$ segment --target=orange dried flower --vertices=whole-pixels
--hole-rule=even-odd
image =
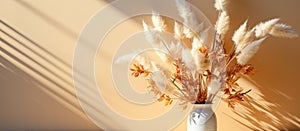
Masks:
[[[165,95],[163,94],[156,100],[160,102],[164,100],[165,99]]]
[[[171,105],[173,101],[172,98],[167,95],[163,94],[157,99],[158,102],[162,102],[164,99],[164,104],[165,106],[170,105]]]
[[[248,65],[243,66],[242,71],[243,69],[243,74],[248,75],[252,75],[256,72],[254,72],[254,67],[250,64],[246,64]]]
[[[201,47],[199,50],[200,52],[204,54],[205,52],[206,54],[207,50],[205,47]]]
[[[246,97],[244,95],[251,91],[251,89],[243,93],[240,92],[242,91],[237,92],[233,94],[230,94],[228,98],[227,97],[228,106],[234,109],[235,102],[236,103],[242,103],[240,102],[244,101],[244,97]]]
[[[176,64],[172,64],[174,65],[176,69],[175,73],[173,73],[173,75],[175,79],[173,80],[176,80],[177,79],[181,81],[182,80],[181,77],[181,72],[179,66]]]
[[[166,95],[165,98],[165,106],[169,105],[173,102],[171,102],[171,98],[170,97]]]
[[[134,75],[132,76],[137,77],[143,74],[145,75],[143,76],[148,76],[150,72],[144,69],[144,66],[139,64],[133,64],[133,67],[129,69],[133,72],[132,73],[131,75]]]

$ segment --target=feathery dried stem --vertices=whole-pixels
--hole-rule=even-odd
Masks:
[[[182,18],[183,20],[185,25],[189,27],[188,28],[192,29],[196,32],[200,31],[196,29],[199,29],[199,23],[194,13],[190,7],[189,3],[185,0],[175,0],[176,4],[179,14]]]
[[[229,22],[229,17],[226,11],[222,11],[219,17],[215,27],[216,28],[216,32],[220,35],[221,35],[221,37],[222,39],[227,32],[228,32],[229,28],[229,24],[230,20]]]
[[[236,47],[235,53],[237,54],[238,53],[246,46],[252,42],[256,39],[254,30],[249,30],[251,31],[246,32],[242,40],[241,41]]]
[[[233,42],[234,40],[235,45],[237,45],[241,44],[241,43],[243,40],[245,33],[246,35],[247,29],[247,24],[248,20],[247,20],[238,28],[240,29],[236,30],[232,38]]]
[[[153,11],[152,16],[152,22],[154,26],[154,30],[156,30],[160,32],[164,31],[166,26],[163,19],[162,18],[158,13]]]
[[[146,38],[148,42],[154,46],[158,46],[159,45],[161,41],[160,40],[160,34],[159,32],[155,30],[151,30],[147,24],[143,21],[142,22],[144,30],[144,33]]]
[[[291,26],[283,24],[277,24],[271,29],[270,34],[270,35],[278,37],[293,38],[298,37],[298,33],[293,29],[292,28]]]
[[[255,34],[257,38],[261,38],[264,37],[269,34],[273,27],[278,23],[280,19],[279,18],[275,18],[268,21],[264,22],[263,22],[255,26]]]
[[[175,21],[174,26],[174,35],[175,39],[179,40],[183,38],[183,29],[182,25]]]
[[[264,38],[262,38],[251,43],[243,49],[242,49],[240,54],[237,57],[237,61],[240,65],[244,65],[247,64],[248,61],[255,55],[258,50],[260,45],[266,38],[265,36]]]
[[[182,90],[181,88],[180,90],[180,88],[175,82],[176,79],[172,80],[171,81],[171,82],[178,90],[187,100],[188,98],[188,97]]]
[[[227,7],[228,1],[229,0],[215,0],[214,8],[215,6],[216,10],[221,11],[225,11]]]
[[[153,25],[156,25],[158,29],[154,29],[150,29],[148,25],[143,21],[142,22],[144,30],[144,33],[147,40],[153,47],[160,48],[161,45],[164,46],[164,47],[169,54],[170,56],[171,54],[171,53],[167,46],[166,45],[165,41],[161,39],[160,33],[162,32],[159,29],[160,29],[164,28],[159,25],[161,25],[159,21],[164,21],[162,20],[158,20],[162,18],[161,17],[156,15],[157,16],[152,16],[152,21],[157,23]],[[168,56],[167,56],[164,54],[159,52],[155,53],[164,61],[167,62],[169,60]]]
[[[185,66],[186,66],[191,70],[196,70],[196,66],[193,60],[194,60],[192,54],[191,54],[189,49],[183,49],[182,52],[182,59],[185,64]]]

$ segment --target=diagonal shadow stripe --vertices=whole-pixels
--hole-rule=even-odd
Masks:
[[[18,3],[29,10],[38,16],[43,19],[48,23],[53,24],[51,25],[55,25],[56,28],[61,31],[65,33],[70,37],[73,38],[77,38],[77,34],[72,30],[61,23],[52,18],[48,15],[40,11],[40,10],[26,2],[22,0],[16,0],[14,1]]]
[[[17,30],[2,20],[0,18],[0,23],[1,23],[13,31],[27,40],[35,46],[42,50],[42,51],[47,53],[48,54],[52,57],[54,58],[64,65],[70,68],[72,68],[71,65],[70,65],[64,61],[60,58],[55,55],[41,46],[39,44],[28,37],[26,36],[22,33]]]
[[[6,35],[21,45],[32,52],[36,55],[47,61],[49,64],[55,67],[60,71],[67,75],[67,76],[72,77],[72,75],[65,70],[60,67],[52,62],[52,61],[40,54],[36,51],[32,49],[17,39],[11,35],[1,29],[0,28],[0,32],[4,33]]]
[[[46,53],[60,62],[64,65],[68,67],[69,68],[71,68],[77,73],[81,76],[82,76],[82,79],[84,79],[85,78],[83,74],[77,70],[73,68],[61,59],[56,56],[52,53],[42,47],[37,43],[14,28],[5,22],[1,20],[0,19],[0,23],[1,23],[19,35],[27,40],[35,46],[37,47]],[[0,32],[4,33],[6,35],[23,46],[24,47],[32,52],[38,56],[45,60],[50,64],[55,67],[59,70],[67,75],[67,76],[72,77],[72,74],[68,73],[67,71],[62,69],[62,68],[58,66],[48,59],[36,51],[35,51],[25,44],[23,43],[19,40],[14,37],[1,29],[0,28]],[[84,85],[87,86],[87,82],[84,81],[84,80],[80,80],[79,82]],[[69,82],[65,82],[68,83],[69,85],[71,84],[73,84]]]
[[[43,78],[50,82],[56,86],[60,88],[69,94],[74,97],[77,97],[73,93],[67,90],[61,85],[50,78],[39,71],[15,56],[6,50],[1,47],[0,46],[0,51],[1,51],[9,56],[15,60],[29,69]],[[4,43],[14,49],[19,52],[23,55],[29,59],[33,61],[35,61],[24,53],[12,46],[10,46],[11,44],[5,40],[1,38],[0,37],[0,41]],[[91,103],[83,99],[81,101],[85,103],[94,110],[99,113],[103,115],[105,115],[97,109],[94,105],[90,104]],[[37,80],[36,81],[45,87],[49,87],[47,89],[54,93],[56,95],[63,98],[64,100],[63,96],[56,92],[48,86],[42,83]],[[66,99],[66,101],[74,107],[75,107],[80,110],[82,109],[78,107],[75,104],[70,101]],[[39,64],[40,66],[42,65],[40,64]],[[36,64],[38,64],[37,62]]]

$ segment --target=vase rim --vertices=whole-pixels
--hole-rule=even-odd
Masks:
[[[197,107],[208,107],[214,105],[210,103],[211,104],[192,104],[192,106]]]

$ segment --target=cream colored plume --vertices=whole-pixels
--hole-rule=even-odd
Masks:
[[[193,58],[194,62],[196,66],[197,71],[198,71],[202,70],[200,69],[201,65],[201,54],[199,50],[203,45],[202,43],[198,38],[194,37],[192,44],[192,48],[190,52]],[[204,55],[203,53],[202,55]]]
[[[167,95],[172,96],[175,92],[175,87],[174,89],[168,79],[168,77],[164,74],[165,73],[161,71],[158,71],[151,73],[150,80],[151,81],[153,82],[155,87],[161,92]]]
[[[148,56],[141,55],[137,55],[135,59],[138,63],[144,66],[144,69],[150,71],[148,70],[153,70],[152,63],[150,62],[150,58],[146,57]]]
[[[253,30],[249,30],[251,31],[247,31],[243,37],[240,43],[236,46],[236,50],[235,53],[239,53],[242,49],[250,43],[251,43],[256,39],[255,35],[255,31]]]
[[[210,66],[210,63],[209,58],[207,58],[205,54],[198,51],[192,50],[191,53],[193,57],[194,63],[196,67],[196,71],[200,73],[203,73],[203,71],[208,70]]]
[[[227,32],[229,29],[229,17],[227,13],[228,12],[222,11],[219,17],[215,27],[218,34],[222,36],[223,38],[224,36]]]
[[[164,46],[160,45],[161,47],[158,49],[165,49],[163,51],[159,50],[155,51],[157,56],[164,62],[169,63],[173,62],[172,61],[172,59],[168,51],[169,50],[166,50]]]
[[[132,53],[124,55],[119,57],[115,60],[114,59],[114,63],[119,64],[125,62],[129,62],[130,61],[142,51],[141,49],[135,49]]]
[[[221,11],[225,11],[228,3],[228,0],[215,0],[215,5],[214,5],[216,9],[216,10]]]
[[[142,21],[142,23],[144,31],[149,31],[149,26],[144,22],[146,21]]]
[[[181,42],[179,40],[175,45],[172,41],[171,44],[169,44],[167,45],[170,52],[170,54],[173,58],[177,58],[181,57],[181,53],[183,49],[183,46]]]
[[[193,57],[189,49],[183,49],[181,55],[182,55],[182,59],[185,65],[186,66],[191,70],[196,70],[196,65],[195,65]]]
[[[160,32],[164,31],[164,30],[166,26],[163,19],[162,18],[158,13],[153,11],[152,16],[152,22],[154,26],[154,30],[156,30]]]
[[[156,30],[150,29],[148,25],[143,21],[142,24],[143,22],[144,32],[145,36],[147,40],[151,45],[152,43],[152,46],[158,47],[158,46],[161,42],[160,37],[160,33]]]
[[[190,38],[194,37],[194,33],[192,32],[193,31],[188,28],[189,27],[183,26],[183,34],[184,34],[186,38]]]
[[[244,49],[242,49],[240,54],[237,57],[237,63],[241,65],[243,65],[247,64],[247,63],[257,52],[261,43],[267,38],[265,37],[248,44]]]
[[[255,34],[257,38],[261,38],[264,37],[269,34],[273,27],[278,23],[280,19],[279,18],[275,18],[268,21],[264,22],[263,22],[255,26]]]
[[[239,27],[240,28],[236,30],[232,38],[232,39],[236,45],[241,44],[242,40],[243,42],[244,36],[247,32],[247,24],[248,20],[247,20]]]
[[[148,25],[143,21],[144,32],[146,39],[152,46],[152,47],[162,49],[165,47],[161,44],[163,44],[163,40],[161,40],[160,31],[154,29],[150,29]],[[156,54],[160,57],[162,61],[166,62],[170,62],[169,60],[169,56],[168,56],[165,54],[158,51],[156,51]]]
[[[291,26],[283,24],[276,24],[272,29],[270,32],[270,35],[278,37],[294,38],[299,36],[298,35],[298,34]]]
[[[175,21],[174,26],[174,37],[179,40],[182,38],[183,38],[183,29],[182,25]]]
[[[203,46],[203,42],[198,38],[194,37],[193,39],[192,46],[192,50],[196,50],[197,51]]]
[[[165,92],[168,80],[167,79],[165,74],[161,71],[156,71],[152,73],[150,77],[150,79],[154,82],[156,87],[162,92]]]
[[[206,58],[206,54],[204,53],[202,53],[198,50],[202,47],[204,47],[203,42],[197,38],[194,38],[192,43],[192,47],[191,54],[193,58],[196,68],[197,71],[202,73],[204,70],[208,69],[210,63],[209,62],[208,58]]]
[[[210,27],[209,27],[205,29],[201,32],[200,33],[199,38],[200,36],[200,40],[201,40],[203,45],[206,46],[210,46],[208,44],[210,43],[207,43],[208,33],[210,29]]]
[[[172,74],[172,73],[165,68],[162,67],[155,62],[153,61],[151,61],[152,66],[153,70],[152,69],[153,74],[152,72],[150,76],[150,81],[153,81],[155,88],[156,86],[158,90],[159,88],[159,91],[167,95],[172,95],[174,93],[174,89],[171,85],[171,83],[170,83],[168,78],[170,78]]]
[[[209,60],[205,55],[206,54],[200,53],[199,53],[195,55],[194,58],[196,66],[196,68],[199,73],[203,73],[205,70],[209,70],[210,65],[210,61]]]
[[[185,26],[188,26],[188,28],[192,29],[196,32],[200,31],[196,29],[199,29],[199,23],[195,15],[191,9],[189,3],[184,0],[175,0],[178,12],[179,12],[179,14],[183,19]]]

